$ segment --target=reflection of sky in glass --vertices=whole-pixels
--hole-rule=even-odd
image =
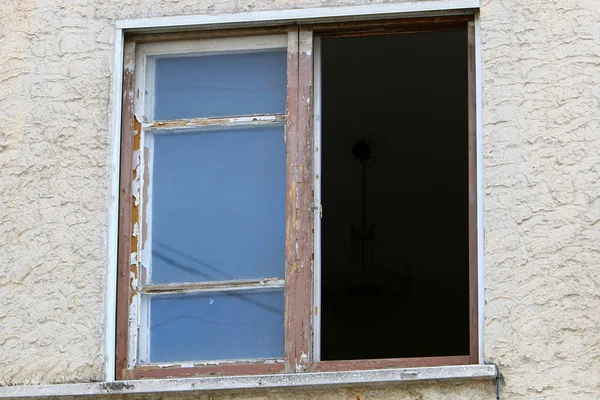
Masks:
[[[261,292],[242,291],[230,292],[214,292],[199,294],[169,295],[153,296],[151,300],[150,362],[194,361],[260,358],[282,358],[284,349],[283,340],[283,290],[270,290]]]
[[[152,283],[158,283],[284,277],[285,218],[285,161],[284,126],[254,127],[202,130],[177,134],[156,134],[154,138],[154,160],[152,178]]]
[[[155,92],[155,120],[209,117],[219,117],[239,115],[285,113],[286,85],[286,51],[281,49],[242,53],[160,58],[156,59]]]

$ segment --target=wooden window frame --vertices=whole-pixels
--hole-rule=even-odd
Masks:
[[[479,364],[478,324],[477,207],[475,42],[475,28],[473,15],[352,21],[285,26],[126,35],[124,49],[123,91],[121,121],[121,150],[119,196],[119,214],[116,328],[116,379],[170,378],[221,375],[250,375],[433,366]],[[468,92],[469,286],[470,343],[469,354],[456,356],[365,360],[320,361],[313,347],[317,309],[313,301],[319,290],[315,288],[315,274],[319,275],[314,266],[314,226],[319,214],[319,197],[315,187],[314,164],[319,165],[318,143],[315,143],[313,82],[314,78],[314,37],[364,36],[453,30],[466,29],[468,45]],[[287,33],[287,100],[285,117],[276,121],[285,123],[286,155],[286,241],[285,272],[284,289],[285,301],[284,324],[284,359],[222,362],[216,366],[212,363],[179,363],[135,365],[137,345],[131,343],[137,340],[132,314],[137,312],[142,271],[138,258],[141,206],[137,199],[141,174],[148,173],[138,168],[143,129],[164,129],[185,121],[143,123],[136,83],[137,75],[136,48],[140,43],[250,36]],[[236,124],[231,118],[209,119],[186,121],[193,124]],[[185,284],[154,289],[167,291],[193,289],[198,285]],[[261,284],[248,281],[248,285]]]

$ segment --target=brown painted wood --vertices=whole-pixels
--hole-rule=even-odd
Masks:
[[[294,321],[296,325],[295,362],[297,373],[306,370],[312,357],[312,329],[313,283],[313,218],[314,214],[313,203],[314,198],[313,163],[313,44],[313,33],[309,30],[305,30],[301,27],[299,33],[299,85],[297,158],[298,162],[297,209],[296,247],[298,264],[296,285],[295,310]]]
[[[116,339],[116,379],[123,379],[127,368],[128,346],[128,330],[130,287],[129,283],[130,269],[130,257],[132,245],[131,240],[132,226],[132,214],[133,200],[132,195],[133,163],[133,139],[135,130],[134,121],[134,115],[135,43],[127,41],[124,48],[124,61],[121,124],[119,202],[118,258],[117,275]]]
[[[299,56],[299,33],[297,27],[290,27],[288,34],[287,67],[286,128],[285,132],[286,144],[286,238],[285,275],[284,349],[285,372],[295,372],[296,344],[299,336],[296,331],[297,327],[295,319],[298,312],[296,301],[299,295],[297,291],[298,269],[296,242],[296,236],[298,225],[297,217],[298,211],[297,201],[298,171],[298,130],[299,68],[298,64]]]
[[[325,372],[375,369],[398,368],[428,367],[433,366],[456,365],[466,365],[471,363],[469,356],[449,356],[445,357],[406,358],[394,359],[380,359],[358,360],[330,361],[322,361],[313,363],[311,367],[311,371],[316,372]]]
[[[178,366],[168,367],[146,366],[136,367],[130,374],[129,379],[145,379],[168,378],[194,377],[209,376],[244,375],[256,375],[282,373],[284,372],[284,363],[269,363],[261,362],[259,363],[245,363],[202,366],[200,365],[186,368]]]
[[[286,300],[285,319],[285,364],[287,372],[300,372],[307,368],[312,352],[311,312],[312,304],[312,214],[313,187],[312,168],[312,79],[313,74],[312,47],[312,31],[299,31],[295,26],[289,33],[288,64],[288,95],[287,102],[288,108],[286,132],[287,188],[286,203],[286,277],[285,296]]]
[[[138,43],[153,42],[175,41],[180,40],[192,40],[218,38],[250,36],[280,34],[285,34],[288,29],[287,25],[281,26],[266,26],[251,28],[233,28],[225,29],[221,28],[217,29],[204,26],[202,30],[184,30],[175,32],[141,33],[132,33],[127,37]]]
[[[131,275],[138,276],[137,265],[130,265],[130,254],[138,249],[137,238],[132,236],[133,227],[139,220],[139,206],[135,206],[131,183],[136,179],[132,154],[140,150],[140,139],[141,125],[135,118],[133,106],[134,102],[135,74],[133,67],[135,53],[132,42],[130,55],[125,63],[124,96],[122,117],[123,123],[122,133],[121,186],[119,246],[119,293],[118,328],[117,379],[133,379],[149,377],[259,374],[284,372],[284,363],[244,363],[225,363],[221,365],[201,366],[190,368],[175,367],[167,368],[156,366],[138,366],[128,371],[127,366],[132,361],[128,359],[129,340],[131,336],[129,318],[129,308],[133,297],[138,293],[130,282]],[[286,128],[286,135],[297,140],[298,134],[290,134],[290,126],[297,129],[298,102],[298,37],[296,26],[292,47],[292,56],[289,61],[293,77],[290,94],[295,97],[289,101],[289,112],[294,122]],[[294,171],[295,182],[299,181],[297,171]],[[297,154],[296,145],[291,153]],[[296,233],[294,228],[294,239]]]
[[[326,37],[335,37],[358,36],[379,35],[426,32],[465,29],[467,23],[474,18],[470,15],[457,15],[455,16],[443,16],[433,17],[411,18],[382,19],[374,21],[350,21],[330,23],[308,25],[306,29],[312,29],[315,35]]]
[[[446,357],[312,362],[312,331],[311,322],[312,300],[313,219],[312,135],[313,111],[312,87],[313,71],[312,45],[313,33],[308,27],[288,27],[288,81],[286,107],[286,214],[285,311],[284,321],[285,335],[284,363],[239,363],[185,368],[177,366],[163,368],[156,366],[140,366],[128,371],[128,324],[129,302],[133,293],[129,283],[131,251],[137,248],[131,233],[138,214],[132,200],[132,155],[136,147],[134,132],[140,132],[140,125],[135,120],[133,112],[134,80],[134,43],[126,45],[122,122],[119,249],[117,324],[117,379],[132,379],[224,375],[238,375],[311,371],[332,371],[448,365],[461,365],[478,362],[477,280],[476,161],[476,123],[474,37],[473,22],[468,24],[469,64],[469,241],[470,319],[470,355]],[[326,36],[382,34],[450,29],[465,29],[472,16],[442,17],[312,25],[314,29]],[[222,31],[180,32],[171,34],[135,35],[141,41],[153,41],[260,34],[261,29],[237,30]]]
[[[468,178],[469,198],[468,202],[469,250],[469,303],[470,325],[470,359],[471,363],[475,364],[479,362],[478,313],[478,265],[477,232],[477,151],[476,142],[477,131],[476,112],[477,108],[476,99],[476,77],[475,48],[475,26],[474,22],[469,22],[467,30],[468,60],[468,159]]]

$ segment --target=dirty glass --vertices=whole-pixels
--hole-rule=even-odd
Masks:
[[[173,56],[155,59],[155,79],[154,120],[160,120],[209,117],[220,117],[240,115],[284,113],[286,96],[286,49],[271,50],[256,52],[228,53],[187,56]]]
[[[151,283],[220,281],[284,276],[285,240],[285,158],[284,125],[264,127],[215,128],[179,133],[154,134],[154,149],[152,175],[151,228],[152,235],[151,248]]]
[[[258,292],[254,291],[207,292],[200,294],[156,295],[150,299],[151,314],[150,331],[150,363],[162,362],[271,358],[282,358],[284,349],[283,310],[284,306],[283,289]]]

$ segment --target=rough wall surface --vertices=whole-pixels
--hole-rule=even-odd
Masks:
[[[481,10],[482,43],[486,260],[485,357],[500,364],[505,380],[503,399],[600,399],[600,232],[597,224],[600,219],[600,3],[596,0],[558,0],[538,2],[527,0],[485,0]],[[6,0],[0,8],[0,384],[30,384],[103,380],[103,293],[106,265],[110,87],[114,20],[123,18],[361,4],[366,0],[228,0],[224,1],[170,0],[160,1]],[[414,384],[385,389],[342,389],[308,394],[298,389],[285,398],[361,399],[372,398],[472,399],[493,398],[492,384],[479,382],[455,384]],[[281,399],[280,391],[214,394],[211,399]]]
[[[499,364],[505,376],[504,397],[511,399],[549,398],[554,399],[595,399],[600,398],[600,198],[600,3],[596,0],[562,0],[535,2],[528,0],[494,1],[483,1],[481,14],[483,71],[483,115],[484,131],[486,299],[485,317],[485,356]]]
[[[336,390],[296,389],[291,391],[280,389],[267,391],[263,390],[227,391],[197,394],[193,396],[159,395],[126,395],[93,397],[94,400],[187,400],[192,398],[199,400],[277,400],[281,399],[298,400],[424,400],[477,400],[494,398],[494,386],[488,382],[440,382],[430,383],[406,383],[391,387],[358,387],[340,388]],[[77,400],[79,397],[59,397],[52,400]]]

